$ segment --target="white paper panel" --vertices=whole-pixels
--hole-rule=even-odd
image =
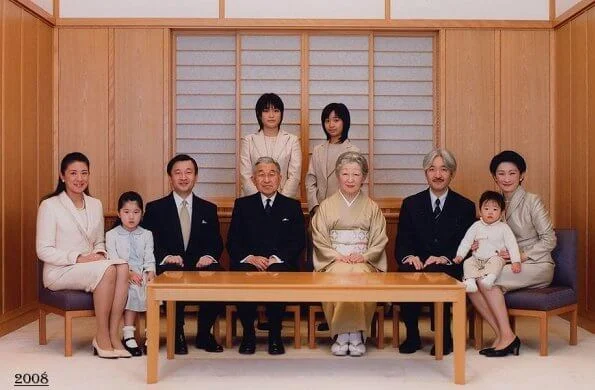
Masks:
[[[384,19],[385,15],[385,4],[384,0],[328,0],[323,1],[317,0],[278,0],[274,1],[264,0],[226,0],[225,11],[227,18],[299,18],[326,19]]]
[[[576,4],[581,2],[581,0],[557,0],[555,1],[556,5],[556,16],[558,16],[562,14],[566,11],[571,8]]]
[[[219,0],[213,0],[123,0],[60,0],[60,17],[65,18],[183,18],[219,18]]]
[[[391,19],[475,19],[498,20],[549,20],[549,0],[435,0],[391,0]]]
[[[39,6],[52,16],[54,13],[53,0],[32,0],[35,4]]]

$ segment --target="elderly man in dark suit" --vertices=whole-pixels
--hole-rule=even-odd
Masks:
[[[158,274],[168,270],[187,271],[215,271],[222,270],[218,261],[224,248],[219,229],[219,224],[216,205],[202,199],[193,194],[193,189],[196,183],[198,167],[196,161],[188,155],[180,154],[171,159],[167,166],[167,171],[173,191],[169,195],[147,204],[143,226],[152,231],[154,239],[154,248]],[[219,303],[205,302],[200,305],[196,347],[211,352],[222,352],[223,348],[215,340],[210,331],[223,305]],[[184,331],[184,302],[177,302],[176,310],[175,354],[188,354]]]
[[[299,257],[305,245],[305,225],[300,203],[277,192],[281,178],[279,163],[269,157],[261,157],[256,162],[253,168],[252,180],[259,192],[236,200],[229,230],[227,247],[231,260],[232,271],[275,272],[299,271]],[[254,322],[256,318],[256,303],[238,303],[238,315],[243,327],[243,337],[239,350],[240,354],[254,354],[256,349]],[[266,307],[269,324],[269,338],[268,353],[274,355],[285,353],[281,337],[282,318],[285,308],[285,303],[267,303]]]
[[[475,220],[475,207],[473,202],[450,189],[449,185],[456,172],[456,160],[450,152],[444,149],[434,149],[424,157],[423,166],[429,188],[421,192],[404,199],[400,212],[396,239],[395,254],[398,270],[402,272],[444,272],[460,280],[462,276],[462,265],[453,262],[458,247],[467,230]],[[407,338],[399,347],[400,353],[409,354],[421,349],[421,342],[418,326],[418,320],[421,310],[422,303],[401,303],[401,316],[407,328]],[[450,304],[446,304],[444,312],[444,354],[452,353],[452,334],[450,328]],[[433,355],[436,350],[433,346],[431,353]]]

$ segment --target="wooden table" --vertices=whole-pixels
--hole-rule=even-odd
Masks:
[[[236,302],[246,301],[263,302],[271,301],[288,302],[354,301],[365,302],[434,302],[436,318],[442,318],[444,302],[453,302],[454,380],[456,384],[465,384],[466,300],[464,285],[448,275],[440,273],[376,273],[354,274],[312,273],[307,272],[291,273],[189,272],[174,271],[161,274],[148,284],[147,299],[147,332],[150,336],[148,340],[147,367],[147,383],[156,383],[158,379],[159,317],[159,301],[167,301],[167,355],[170,360],[174,355],[175,301],[213,301]],[[435,337],[436,359],[442,359],[443,320],[436,320],[435,325]]]

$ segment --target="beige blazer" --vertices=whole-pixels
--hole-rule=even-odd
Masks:
[[[297,136],[290,134],[283,130],[280,130],[273,148],[271,157],[279,163],[282,177],[279,190],[283,195],[293,198],[297,198],[300,180],[302,159],[300,144]],[[240,175],[242,190],[242,196],[251,195],[258,192],[251,179],[253,166],[260,157],[267,156],[265,141],[265,137],[262,130],[257,133],[248,135],[241,138],[240,155]]]
[[[39,259],[45,262],[44,267],[44,284],[47,286],[60,279],[70,266],[75,264],[78,256],[82,254],[95,253],[103,253],[107,256],[104,237],[104,219],[101,201],[92,197],[84,195],[86,216],[89,223],[85,224],[75,206],[66,193],[62,192],[58,195],[45,200],[40,205],[37,217],[36,250]]]
[[[326,198],[334,194],[338,188],[338,181],[335,174],[335,169],[329,172],[327,166],[329,143],[325,142],[316,146],[313,150],[310,160],[308,171],[305,178],[305,183],[308,206],[308,210],[311,210]],[[342,153],[349,151],[353,151],[358,152],[359,150],[356,146],[352,144],[347,138],[340,146],[337,156],[331,156],[334,160]]]

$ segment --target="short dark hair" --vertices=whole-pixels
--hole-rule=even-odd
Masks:
[[[504,211],[505,209],[505,200],[503,195],[495,191],[488,190],[483,193],[482,194],[479,201],[479,205],[480,209],[484,204],[485,202],[492,201],[496,203],[500,206],[501,210]]]
[[[258,98],[255,108],[255,111],[260,130],[263,130],[262,114],[265,109],[270,108],[275,108],[280,110],[281,114],[279,126],[280,126],[283,120],[284,109],[284,105],[282,100],[277,94],[273,93],[266,93]]]
[[[198,167],[197,163],[194,158],[186,154],[179,154],[175,156],[168,162],[167,167],[167,172],[168,176],[171,176],[171,172],[173,168],[173,167],[177,162],[186,161],[191,161],[193,165],[195,170],[195,174],[199,173],[198,172]]]
[[[493,176],[495,176],[498,166],[502,163],[506,162],[514,164],[517,168],[521,174],[525,173],[527,169],[526,163],[524,159],[521,155],[514,151],[506,150],[501,152],[493,157],[490,163],[489,169]]]
[[[345,104],[341,103],[329,103],[323,110],[321,114],[321,121],[323,130],[328,140],[331,138],[325,127],[325,120],[329,118],[332,112],[343,121],[343,131],[340,138],[339,143],[343,143],[347,139],[350,126],[350,113],[348,109]]]

